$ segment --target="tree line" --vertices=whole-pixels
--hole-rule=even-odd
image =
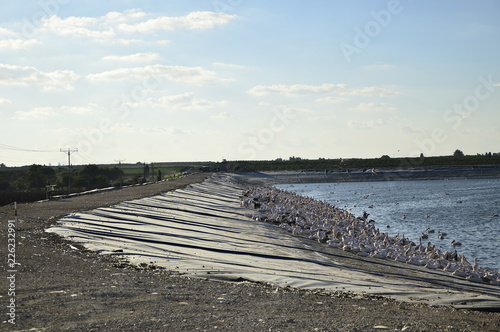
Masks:
[[[48,186],[53,185],[60,188],[68,187],[70,182],[72,187],[77,190],[87,190],[107,187],[114,184],[123,176],[123,172],[117,167],[99,167],[96,165],[87,165],[75,172],[71,172],[67,169],[61,168],[56,169],[52,167],[48,166],[33,164],[26,170],[16,170],[14,171],[0,170],[0,190],[23,190],[44,189]]]

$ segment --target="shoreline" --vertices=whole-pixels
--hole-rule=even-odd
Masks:
[[[141,329],[212,330],[236,330],[249,331],[274,329],[291,331],[310,330],[349,330],[372,329],[377,326],[409,331],[428,330],[445,330],[450,327],[466,330],[496,331],[499,326],[499,313],[473,312],[463,309],[457,317],[455,309],[444,306],[438,308],[426,305],[395,301],[385,297],[370,296],[343,291],[333,292],[287,288],[276,288],[266,284],[242,281],[236,282],[219,282],[179,275],[175,270],[156,268],[150,265],[143,268],[135,268],[121,262],[116,255],[103,255],[89,251],[78,244],[43,231],[48,227],[54,225],[58,215],[92,209],[151,195],[133,193],[137,188],[126,193],[117,191],[54,202],[24,204],[18,207],[20,216],[18,254],[21,265],[19,271],[18,320],[15,329],[45,328],[49,331],[72,329],[78,331],[106,328],[108,330],[125,331]],[[193,178],[169,184],[181,188],[201,180],[201,175],[195,182]],[[10,218],[12,210],[3,206],[0,210],[2,220]],[[1,299],[5,300],[5,290],[2,282]],[[5,322],[1,324],[0,329],[10,328]],[[2,237],[7,235],[2,227]],[[6,248],[1,248],[4,256]]]
[[[249,183],[262,184],[260,185],[273,184],[304,183],[329,183],[352,182],[404,181],[446,180],[488,179],[492,179],[496,180],[500,179],[500,171],[492,167],[492,171],[486,171],[479,167],[473,168],[469,167],[465,168],[447,168],[423,168],[407,170],[393,169],[349,169],[344,171],[334,170],[269,171],[258,171],[243,173],[234,173],[243,176],[247,176]]]

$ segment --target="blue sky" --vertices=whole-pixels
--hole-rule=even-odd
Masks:
[[[0,161],[9,166],[32,164],[66,164],[66,157],[59,148],[79,148],[72,158],[74,164],[146,161],[209,161],[287,158],[293,156],[308,158],[396,157],[426,155],[451,155],[456,148],[470,154],[500,151],[500,42],[500,1],[263,1],[237,0],[177,1],[86,1],[64,0],[14,1],[0,1]]]

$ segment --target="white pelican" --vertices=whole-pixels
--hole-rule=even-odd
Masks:
[[[456,276],[462,277],[466,278],[468,275],[467,273],[460,270],[455,270],[452,274]]]

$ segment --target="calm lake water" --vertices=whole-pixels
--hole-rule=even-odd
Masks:
[[[376,227],[390,235],[403,234],[417,243],[422,233],[431,228],[435,230],[423,243],[431,242],[444,250],[456,250],[464,254],[471,263],[477,257],[479,265],[500,269],[500,179],[475,179],[473,180],[449,180],[403,181],[295,184],[277,185],[276,187],[327,202],[341,208],[348,209],[356,216],[362,216],[364,211],[370,214],[368,218],[375,220]],[[438,238],[438,231],[447,233],[443,240]],[[455,247],[450,244],[453,239],[463,244]]]

